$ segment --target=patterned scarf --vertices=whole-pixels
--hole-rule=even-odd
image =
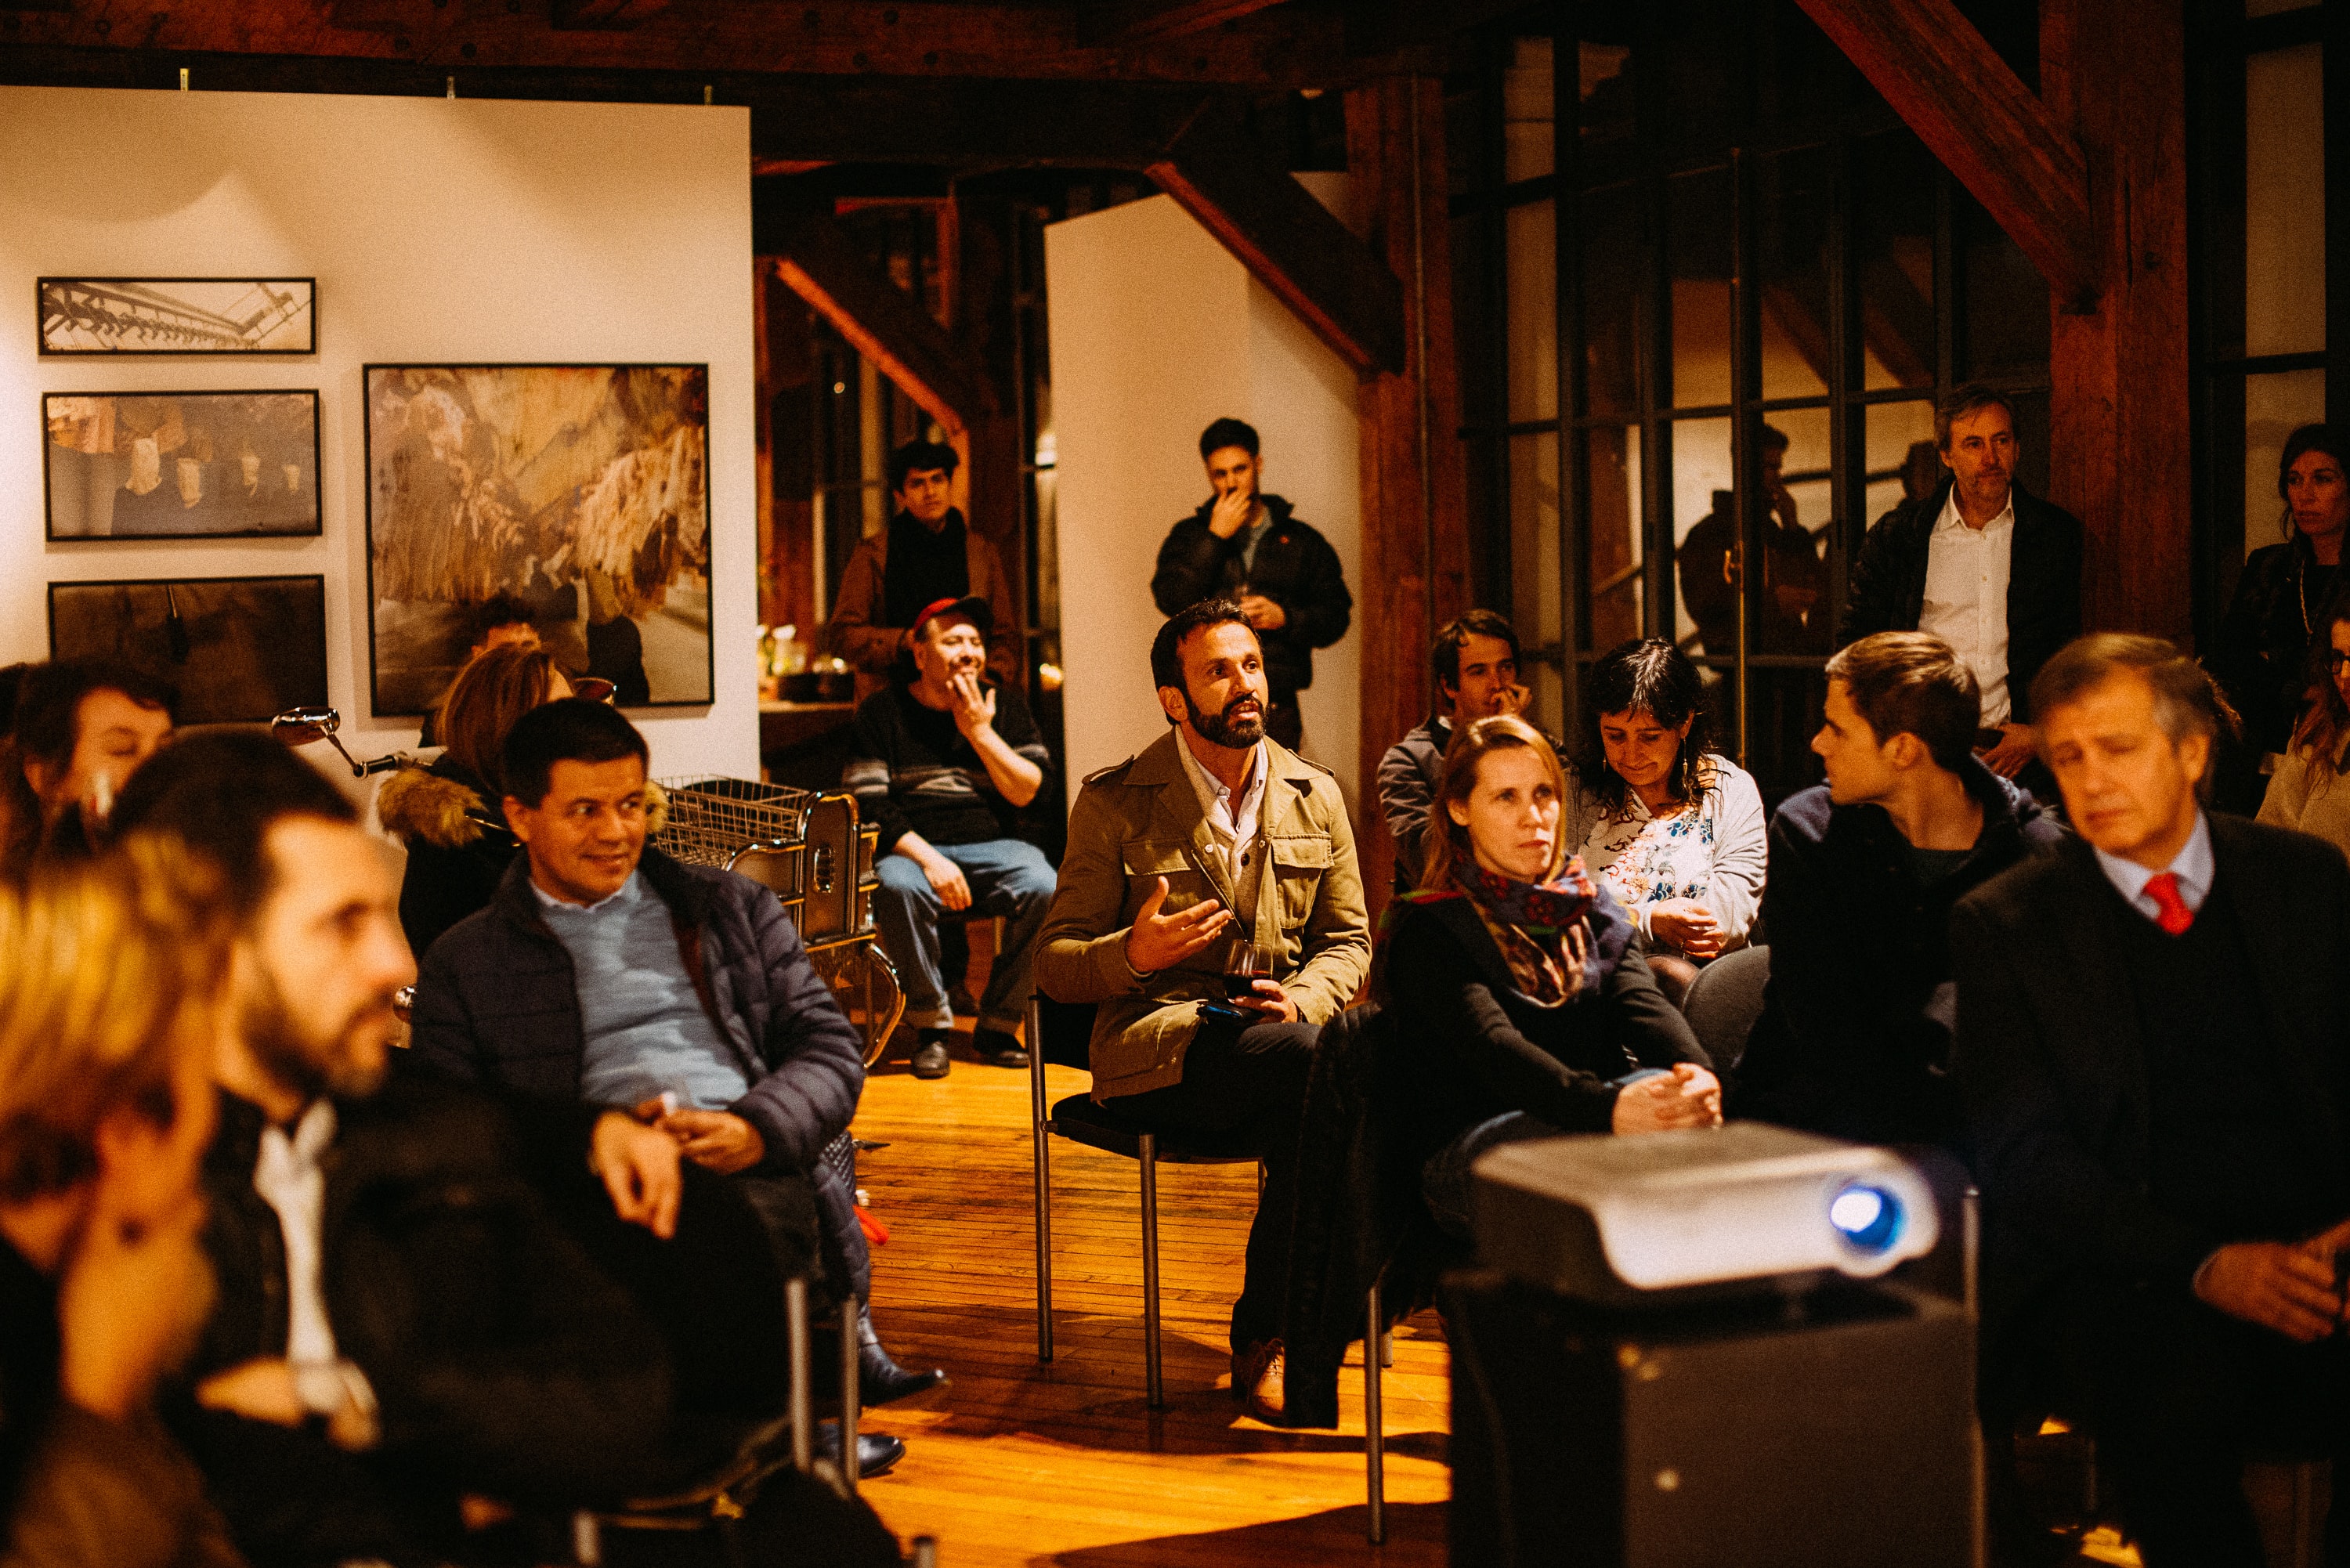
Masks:
[[[1453,884],[1471,898],[1503,955],[1520,992],[1540,1003],[1555,1006],[1601,983],[1600,957],[1596,941],[1579,976],[1568,977],[1565,931],[1590,916],[1599,896],[1580,856],[1571,857],[1554,879],[1536,885],[1487,871],[1476,862],[1463,836],[1456,836],[1457,857],[1452,868]]]

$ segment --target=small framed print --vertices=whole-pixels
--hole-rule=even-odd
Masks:
[[[314,390],[45,394],[43,406],[46,536],[51,541],[118,538],[170,539],[317,535],[321,531],[317,392]]]
[[[313,278],[119,278],[42,277],[36,280],[40,353],[49,356],[315,354],[317,286]]]

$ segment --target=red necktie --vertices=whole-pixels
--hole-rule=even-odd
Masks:
[[[2166,933],[2174,937],[2183,935],[2192,925],[2196,917],[2183,900],[2178,890],[2178,878],[2176,873],[2165,872],[2149,878],[2143,890],[2158,906],[2157,922]]]

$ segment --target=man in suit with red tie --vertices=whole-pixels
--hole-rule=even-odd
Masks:
[[[2274,1444],[2337,1456],[2350,1447],[2350,1353],[2334,1256],[2350,1249],[2350,867],[2330,844],[2205,810],[2216,739],[2231,719],[2201,669],[2158,639],[2103,633],[2072,642],[2044,665],[2030,691],[2039,744],[2081,839],[1998,877],[1956,906],[1951,934],[1959,1015],[1955,1062],[1985,1205],[1985,1418],[1995,1441],[2002,1435],[1997,1390],[2020,1343],[2052,1345],[2116,1481],[2124,1522],[2151,1567],[2262,1564],[2263,1552],[2241,1480],[2247,1448]],[[2326,1562],[2350,1564],[2350,1508],[2334,1510]]]

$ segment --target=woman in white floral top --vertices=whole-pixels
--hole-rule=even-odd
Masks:
[[[1574,750],[1575,781],[1566,838],[1640,929],[1659,985],[1678,1002],[1702,964],[1745,943],[1762,896],[1767,862],[1767,822],[1755,781],[1726,757],[1708,751],[1702,680],[1693,663],[1668,640],[1653,639],[1625,642],[1594,664],[1586,690],[1586,711]]]

